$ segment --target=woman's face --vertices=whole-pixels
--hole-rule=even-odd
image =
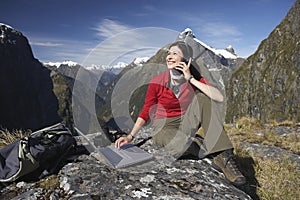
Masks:
[[[180,50],[178,46],[173,46],[169,49],[168,54],[166,58],[166,61],[168,69],[172,69],[176,67],[181,61],[183,57],[183,54],[181,50]]]

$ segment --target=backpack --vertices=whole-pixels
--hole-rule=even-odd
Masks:
[[[64,126],[66,125],[59,123],[52,126],[37,131],[26,137],[20,139],[0,149],[0,182],[10,182],[19,179],[26,180],[24,181],[36,180],[57,172],[62,166],[67,157],[76,146],[76,141],[69,129]]]

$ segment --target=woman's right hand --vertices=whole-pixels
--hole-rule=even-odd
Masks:
[[[119,148],[123,145],[127,144],[131,142],[133,138],[132,139],[130,135],[126,137],[121,137],[116,140],[115,143],[115,147],[118,148]],[[128,138],[129,137],[131,138]]]
[[[115,146],[116,148],[120,148],[123,145],[130,143],[134,138],[134,137],[145,123],[145,120],[142,118],[138,117],[138,118],[131,132],[126,137],[122,137],[118,138],[115,142]]]

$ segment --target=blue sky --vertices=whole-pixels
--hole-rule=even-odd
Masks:
[[[120,50],[126,45],[131,46],[130,41],[118,36],[125,32],[129,34],[127,38],[138,29],[144,35],[151,35],[139,39],[141,40],[150,40],[145,43],[141,42],[139,48],[152,46],[157,47],[175,40],[174,36],[188,27],[192,29],[197,38],[212,47],[222,49],[231,44],[240,57],[247,57],[254,53],[261,41],[266,38],[276,26],[280,23],[296,0],[190,0],[186,1],[168,0],[111,0],[107,1],[101,0],[8,0],[1,3],[0,22],[7,24],[22,32],[29,40],[35,57],[43,62],[71,60],[80,63],[84,62],[94,48],[102,48],[107,44],[112,45],[122,39],[124,43],[116,47]],[[128,54],[128,52],[134,52],[134,48],[116,52],[115,54]],[[160,30],[162,34],[153,34],[156,30]]]

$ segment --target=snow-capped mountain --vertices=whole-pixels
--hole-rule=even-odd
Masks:
[[[96,64],[89,66],[83,66],[86,70],[90,71],[96,74],[99,74],[99,72],[107,71],[117,75],[117,74],[125,68],[128,64],[124,62],[118,62],[117,64],[113,65],[94,65]],[[58,62],[48,62],[42,63],[46,66],[49,66],[58,68],[63,65],[64,66],[73,67],[78,66],[82,66],[78,63],[73,61],[67,60],[68,61]],[[137,65],[146,61],[148,59],[146,58],[136,58],[133,62]]]
[[[210,46],[206,44],[200,40],[196,38],[193,32],[190,28],[186,28],[183,32],[180,33],[180,35],[191,35],[196,42],[197,42],[207,49],[211,51],[215,54],[226,59],[237,59],[238,57],[235,53],[233,48],[230,44],[227,48],[223,49],[217,49]]]
[[[117,75],[117,74],[125,68],[128,64],[123,62],[118,62],[117,64],[111,65],[99,65],[85,66],[86,69],[93,72],[97,74],[98,73],[104,71],[110,72]]]
[[[79,65],[79,64],[73,61],[65,60],[67,61],[59,62],[46,62],[42,64],[50,66],[56,66],[57,68],[61,66],[62,65],[75,66]]]
[[[118,63],[112,66],[110,65],[97,65],[87,66],[86,69],[91,70],[106,70],[111,71],[113,69],[122,69],[127,66],[127,63],[122,62],[118,62]]]
[[[217,55],[222,56],[227,59],[237,59],[238,57],[235,53],[233,48],[230,44],[227,48],[223,49],[216,49],[207,45],[203,42],[195,38],[193,39],[205,47],[213,52]]]
[[[95,65],[84,67],[88,70],[93,72],[104,71],[108,71],[113,73],[117,75],[118,74],[127,66],[130,64],[123,62],[119,62],[113,65]],[[137,57],[139,58],[135,58],[132,63],[137,66],[141,66],[141,65],[149,60],[149,57]]]

